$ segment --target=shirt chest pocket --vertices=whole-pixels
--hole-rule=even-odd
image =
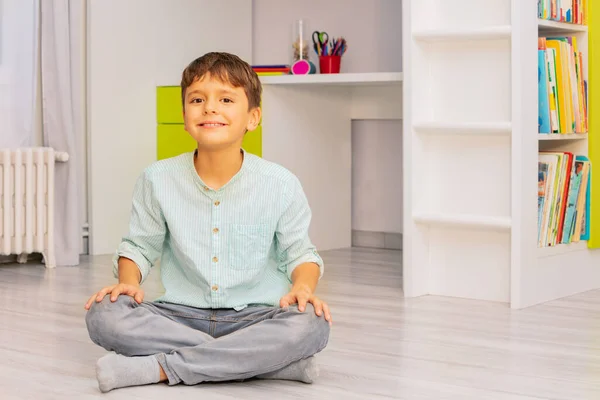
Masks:
[[[241,270],[257,269],[263,267],[267,261],[271,240],[267,224],[232,224],[230,226],[228,250],[229,264],[232,269]]]

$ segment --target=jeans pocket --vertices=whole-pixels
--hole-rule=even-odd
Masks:
[[[267,224],[231,224],[229,232],[229,249],[228,253],[229,259],[229,264],[232,269],[241,270],[257,269],[262,267],[266,262],[268,256],[270,241]]]

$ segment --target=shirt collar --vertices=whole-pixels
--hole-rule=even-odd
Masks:
[[[250,168],[251,160],[252,155],[248,153],[241,147],[241,151],[243,158],[241,167],[237,173],[224,185],[215,192],[220,192],[224,190],[231,185],[236,181]],[[204,189],[209,187],[202,181],[195,168],[194,159],[197,149],[188,154],[188,164],[190,167],[190,171],[193,175],[195,182],[200,185]]]

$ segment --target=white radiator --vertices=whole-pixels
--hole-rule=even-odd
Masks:
[[[22,263],[26,262],[28,253],[42,253],[46,267],[51,268],[56,267],[54,248],[54,167],[56,161],[64,162],[68,161],[68,153],[55,152],[52,148],[43,147],[16,149],[0,149],[0,255],[18,255],[18,261]]]

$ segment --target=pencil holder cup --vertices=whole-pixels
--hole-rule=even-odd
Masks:
[[[340,72],[341,56],[332,55],[328,56],[319,56],[320,69],[320,73],[325,74],[332,74]]]

